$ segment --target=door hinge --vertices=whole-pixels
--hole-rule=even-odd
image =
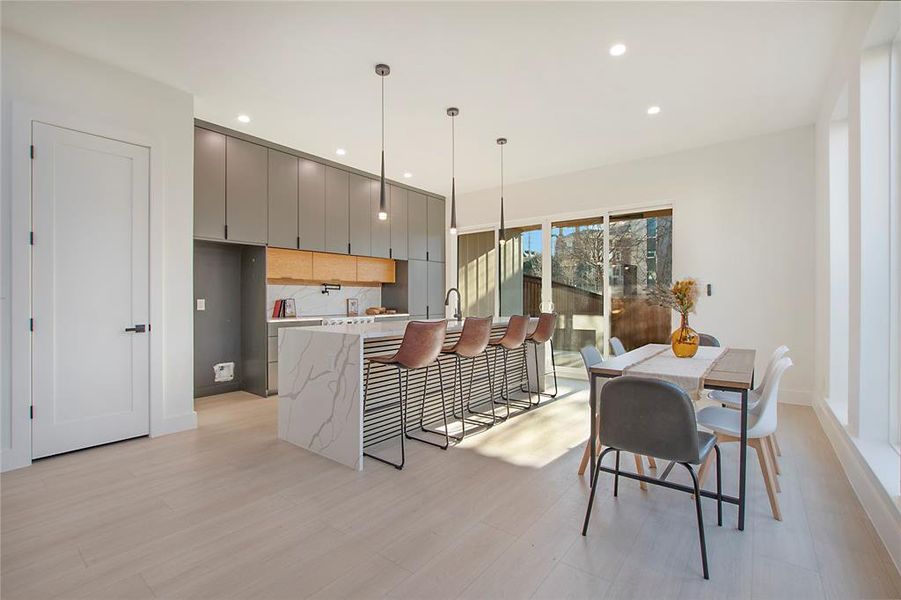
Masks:
[[[228,224],[224,225],[224,235],[225,239],[228,239],[228,227],[227,225]]]
[[[34,320],[35,319],[31,318],[29,320],[29,331],[33,332],[34,330]]]
[[[33,404],[32,406],[31,404],[30,409],[30,419],[32,419],[33,421],[34,415]]]
[[[34,244],[34,233],[35,232],[31,231],[29,233],[29,244],[33,246]]]
[[[35,158],[35,147],[34,145],[30,145],[30,151],[29,149],[30,158],[33,159]]]

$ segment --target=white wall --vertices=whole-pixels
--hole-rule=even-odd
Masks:
[[[27,364],[30,353],[23,328],[27,327],[28,261],[27,244],[30,168],[26,155],[30,137],[30,120],[38,119],[151,147],[151,436],[196,427],[196,415],[193,410],[192,362],[193,97],[189,94],[111,66],[64,51],[4,30],[2,34],[2,186],[0,263],[2,300],[0,350],[0,410],[3,469],[22,466],[30,462],[30,423],[26,418],[30,399]]]
[[[713,296],[702,298],[690,324],[695,328],[715,335],[726,345],[758,349],[758,372],[762,372],[770,353],[782,343],[790,346],[795,366],[787,373],[781,400],[809,404],[813,387],[814,227],[814,129],[810,126],[757,137],[505,186],[505,206],[508,224],[523,224],[570,214],[629,207],[673,205],[673,276],[692,276],[713,286]],[[458,222],[463,231],[474,226],[495,225],[498,218],[498,189],[463,194],[458,199]],[[505,160],[516,161],[512,140]],[[455,264],[450,264],[449,281],[454,281]]]

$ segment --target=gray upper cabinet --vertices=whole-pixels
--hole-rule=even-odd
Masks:
[[[348,253],[349,235],[349,206],[348,202],[349,184],[349,174],[345,171],[326,165],[325,186],[325,248],[326,252],[343,253]]]
[[[285,153],[270,149],[268,160],[268,242],[270,246],[285,248],[298,248],[298,158]]]
[[[427,308],[429,300],[428,291],[428,275],[427,262],[418,260],[409,260],[407,264],[408,272],[408,314],[418,316],[427,315]]]
[[[427,313],[429,318],[442,318],[446,315],[444,306],[445,292],[445,263],[443,263],[427,261],[427,277],[428,281],[427,288]]]
[[[408,220],[409,258],[420,260],[426,260],[428,248],[428,213],[426,195],[411,191],[408,195]]]
[[[427,200],[428,210],[428,260],[438,262],[445,262],[445,205],[443,200],[435,197],[429,196]]]
[[[369,215],[371,223],[371,256],[385,258],[390,258],[389,252],[391,245],[391,220],[378,220],[378,213],[380,198],[380,180],[369,180],[370,188],[370,202]]]
[[[349,174],[349,231],[350,253],[356,255],[369,256],[371,252],[371,219],[370,215],[371,201],[371,184],[368,178],[355,174]]]
[[[299,180],[298,178],[299,235],[300,239],[299,248],[304,250],[317,251],[324,251],[326,247],[325,225],[326,221],[326,188],[325,175],[326,167],[319,163],[299,157],[298,162]]]
[[[243,242],[263,244],[267,243],[268,227],[268,149],[260,145],[229,137],[226,140],[226,239]]]
[[[391,258],[405,260],[409,257],[408,248],[408,190],[388,184],[385,191],[390,192],[389,216],[391,243]]]
[[[226,136],[205,129],[194,128],[194,236],[211,239],[225,239],[226,197]]]

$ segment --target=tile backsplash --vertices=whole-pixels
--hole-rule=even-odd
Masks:
[[[381,306],[381,290],[380,286],[364,287],[342,286],[341,290],[332,291],[328,294],[323,294],[319,285],[267,285],[267,318],[271,317],[276,300],[280,299],[295,298],[297,316],[341,316],[346,315],[346,300],[350,298],[357,298],[359,302],[359,313],[364,315],[367,308]]]

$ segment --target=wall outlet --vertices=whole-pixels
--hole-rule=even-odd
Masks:
[[[205,299],[203,298],[199,298],[197,299],[196,300],[196,310],[199,311],[205,311]]]

